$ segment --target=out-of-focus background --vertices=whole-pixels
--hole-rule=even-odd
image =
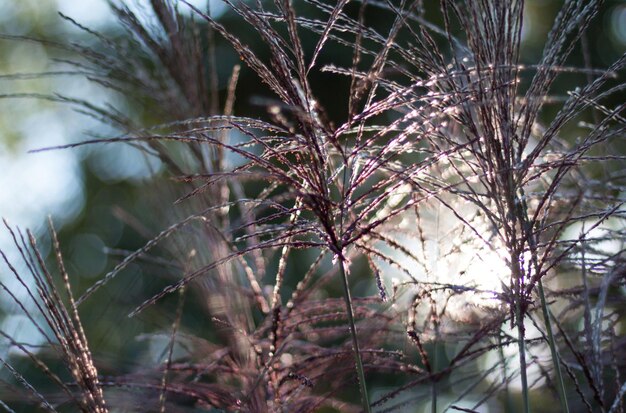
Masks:
[[[131,248],[140,246],[141,239],[127,230],[110,209],[110,205],[118,205],[120,209],[136,210],[139,206],[135,199],[141,185],[160,169],[158,160],[146,158],[141,152],[126,145],[114,145],[30,153],[34,149],[77,142],[99,136],[110,136],[116,133],[109,125],[84,114],[75,106],[53,100],[58,95],[88,101],[103,106],[124,104],[108,90],[86,79],[64,60],[76,58],[58,47],[57,43],[72,42],[90,46],[96,39],[60,15],[65,15],[86,28],[113,36],[120,34],[120,27],[106,0],[33,0],[21,1],[5,0],[0,3],[0,34],[5,36],[0,42],[0,138],[0,216],[10,224],[30,229],[38,236],[44,253],[48,251],[47,238],[47,217],[51,217],[56,227],[62,231],[70,271],[92,281],[110,267],[108,248]],[[37,334],[23,315],[12,315],[11,304],[3,300],[0,304],[0,327],[18,340],[32,342]],[[5,230],[0,230],[0,247],[17,266],[20,262],[10,234]],[[146,1],[129,1],[122,3],[145,19],[154,18],[145,11]],[[219,16],[227,10],[221,1],[210,1],[212,15]],[[17,281],[2,268],[0,276],[10,286],[16,286]],[[206,8],[207,1],[197,0],[189,3]],[[181,10],[191,15],[191,9],[185,5]],[[44,41],[30,41],[16,37],[39,39]],[[44,72],[53,72],[45,76],[36,76]]]

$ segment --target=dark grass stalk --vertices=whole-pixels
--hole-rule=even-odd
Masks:
[[[502,373],[504,385],[504,393],[505,403],[507,411],[513,411],[513,406],[509,389],[508,370],[508,362],[506,358],[504,353],[504,349],[502,343],[502,334],[497,334],[498,350],[498,354],[502,368]]]
[[[547,303],[543,285],[543,281],[540,277],[537,283],[537,288],[546,329],[546,335],[551,354],[553,367],[557,381],[556,385],[562,412],[569,413],[569,409],[566,390],[561,370],[561,359],[557,347],[557,343],[553,333],[552,322],[552,315]],[[538,260],[537,243],[534,235],[530,232],[527,237],[531,255],[531,261],[529,264],[538,272],[540,267]],[[528,221],[528,204],[523,197],[521,203],[521,216],[523,224],[527,231],[533,227]]]
[[[12,409],[1,400],[0,401],[0,407],[1,407],[6,410],[6,412],[10,413],[14,413],[16,412]]]
[[[561,370],[561,360],[558,352],[557,345],[553,332],[552,325],[552,314],[549,309],[547,304],[542,280],[539,280],[537,285],[543,317],[546,325],[546,331],[552,359],[553,366],[557,381],[556,386],[562,411],[569,413],[569,409],[567,396],[565,388],[565,384]]]
[[[57,410],[48,402],[47,398],[40,393],[10,364],[7,361],[0,357],[0,363],[15,377],[16,381],[24,387],[28,391],[30,395],[34,396],[38,401],[40,407],[49,412],[57,413]]]
[[[159,398],[159,409],[160,413],[165,413],[166,409],[168,381],[168,377],[172,364],[172,360],[175,344],[176,346],[177,333],[180,326],[186,295],[186,288],[181,288],[179,292],[179,302],[177,306],[176,314],[174,322],[172,324],[172,332],[169,341],[167,351],[166,361],[161,380],[161,386]]]
[[[349,327],[351,336],[358,382],[361,395],[362,405],[365,412],[371,412],[368,393],[365,378],[365,374],[359,344],[353,312],[354,313],[348,278],[345,268],[345,263],[343,258],[339,258],[338,263],[344,291],[344,296]]]
[[[433,359],[432,363],[433,373],[433,379],[431,385],[431,413],[437,413],[438,397],[438,377],[437,372],[439,368],[440,338],[440,329],[439,322],[440,314],[437,314],[437,310],[436,305],[433,305],[433,309],[434,315],[435,320],[433,321],[434,327],[434,333],[435,335],[433,343]],[[439,214],[436,220],[439,221]]]

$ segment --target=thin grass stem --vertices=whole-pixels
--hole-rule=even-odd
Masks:
[[[518,344],[520,368],[520,374],[522,389],[522,411],[525,413],[530,413],[530,409],[527,374],[527,367],[525,357],[525,336],[524,321],[521,309],[521,302],[522,298],[518,297],[516,301],[516,316],[518,331]]]
[[[562,411],[569,413],[569,408],[565,391],[565,386],[560,366],[560,357],[556,346],[556,342],[552,331],[551,318],[551,314],[547,305],[542,281],[541,278],[538,282],[538,289],[542,311],[545,320],[548,339],[548,343],[550,347],[551,355],[554,366],[557,382],[557,389],[559,396]]]
[[[356,367],[360,389],[363,408],[366,413],[371,413],[363,365],[360,351],[355,323],[353,314],[354,314],[352,302],[347,275],[344,262],[341,258],[338,262],[343,283],[345,304],[352,341]]]

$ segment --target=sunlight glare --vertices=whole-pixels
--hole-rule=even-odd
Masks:
[[[463,205],[465,216],[474,216],[471,223],[475,230],[482,232],[482,240],[448,209],[442,206],[428,207],[420,207],[421,223],[416,223],[415,217],[408,212],[402,216],[398,228],[397,241],[410,251],[411,257],[396,250],[387,251],[398,264],[396,269],[387,264],[388,283],[393,278],[397,279],[396,289],[400,290],[404,289],[408,294],[399,300],[409,300],[412,288],[426,286],[436,292],[437,300],[445,303],[447,315],[462,321],[467,317],[479,316],[474,310],[501,308],[502,303],[498,296],[503,290],[503,283],[508,285],[510,274],[506,251],[497,235],[491,231],[481,217],[476,214],[475,206]],[[395,198],[390,197],[390,202],[396,202]]]

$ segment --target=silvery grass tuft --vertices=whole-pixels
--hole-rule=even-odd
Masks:
[[[565,1],[546,40],[541,58],[532,64],[519,62],[524,1],[440,1],[438,7],[419,1],[225,1],[238,19],[222,20],[186,2],[150,1],[153,19],[148,25],[122,2],[110,4],[125,32],[111,39],[63,16],[97,41],[97,48],[59,42],[48,45],[76,56],[65,61],[86,77],[131,99],[142,110],[156,114],[149,119],[67,96],[2,96],[49,99],[73,106],[119,129],[119,135],[44,150],[103,144],[131,145],[164,164],[163,179],[149,185],[159,193],[159,231],[83,292],[73,291],[52,225],[57,276],[49,270],[33,236],[7,224],[30,274],[20,274],[4,255],[6,267],[30,292],[20,299],[3,283],[4,300],[14,300],[62,360],[68,372],[55,372],[38,352],[2,333],[16,351],[31,360],[62,392],[40,391],[17,369],[13,356],[1,360],[16,386],[21,385],[24,403],[48,411],[187,411],[192,409],[259,412],[366,411],[410,411],[429,402],[432,411],[510,408],[519,401],[521,411],[540,410],[539,394],[548,391],[563,411],[623,411],[623,285],[626,278],[623,139],[626,125],[623,99],[625,54],[607,69],[568,66],[568,59],[603,6],[601,1]],[[137,303],[129,315],[137,318],[174,299],[162,362],[131,372],[100,372],[79,319],[82,304],[94,299],[131,264],[158,254],[172,262],[165,287]],[[235,113],[242,66],[234,64],[221,94],[217,45],[224,40],[268,91],[253,102],[264,111],[256,118]],[[338,122],[316,97],[322,85],[311,80],[321,74],[346,79],[345,116]],[[191,331],[184,318],[191,297],[199,304],[214,333]],[[555,83],[562,74],[583,74],[587,81],[565,92]],[[353,292],[364,272],[373,290]],[[306,262],[306,270],[293,271],[294,256]],[[3,408],[11,412],[12,399],[2,392]],[[328,61],[338,49],[347,63]],[[3,35],[10,41],[45,40]],[[262,43],[247,43],[250,31]],[[327,293],[338,285],[344,297]],[[567,289],[561,278],[577,281]]]

